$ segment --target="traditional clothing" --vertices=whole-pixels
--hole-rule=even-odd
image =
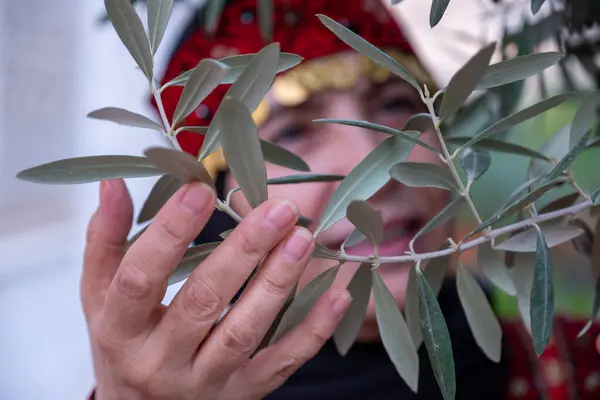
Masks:
[[[582,339],[575,338],[586,321],[556,317],[552,341],[539,359],[533,349],[531,337],[520,320],[503,321],[503,353],[500,363],[494,363],[486,358],[473,339],[452,278],[448,278],[439,295],[439,302],[447,322],[453,345],[457,378],[457,399],[538,400],[600,400],[600,356],[595,349],[594,340],[600,333],[600,328],[596,325]],[[271,100],[288,107],[303,102],[312,92],[334,88],[352,87],[357,75],[366,75],[379,82],[389,78],[389,72],[369,61],[348,63],[344,53],[352,50],[335,36],[319,20],[315,14],[324,14],[355,32],[399,61],[422,83],[434,88],[435,84],[417,58],[396,19],[379,0],[351,0],[339,1],[317,0],[274,0],[272,41],[279,42],[282,51],[300,55],[304,60],[299,66],[278,75],[272,91],[254,113],[253,117],[259,126],[268,114]],[[356,343],[345,357],[340,356],[332,343],[328,343],[315,358],[308,362],[281,387],[266,398],[271,400],[330,399],[442,399],[424,345],[419,351],[421,369],[418,394],[414,394],[401,379],[388,357],[382,343]],[[232,0],[226,2],[216,30],[211,36],[203,29],[204,14],[200,12],[187,28],[168,65],[162,85],[193,68],[204,58],[221,58],[239,54],[256,53],[267,44],[261,33],[256,0]],[[208,126],[229,86],[221,84],[181,125]],[[234,225],[224,213],[217,212],[199,237],[197,243],[218,240],[218,234]],[[183,150],[197,157],[202,143],[202,135],[184,131],[177,138]],[[162,99],[169,120],[174,112],[183,88],[173,86],[162,92]],[[226,164],[217,152],[204,163],[217,177],[217,188],[221,187]]]

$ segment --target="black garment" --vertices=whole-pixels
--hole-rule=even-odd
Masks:
[[[266,398],[266,400],[311,400],[316,399],[335,400],[339,399],[350,400],[414,400],[421,399],[434,400],[443,399],[432,371],[424,343],[419,350],[420,370],[418,394],[414,394],[399,376],[381,343],[358,343],[353,346],[345,357],[340,356],[332,342],[328,342],[315,358],[308,362],[281,387]],[[509,363],[508,354],[504,353],[499,364],[494,363],[487,358],[475,343],[459,300],[455,285],[455,280],[449,279],[444,284],[438,298],[450,332],[453,348],[457,381],[456,400],[503,400],[506,396]]]

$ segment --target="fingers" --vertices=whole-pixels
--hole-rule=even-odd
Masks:
[[[267,201],[252,211],[211,255],[192,273],[183,287],[172,301],[166,314],[155,331],[158,344],[170,350],[174,345],[189,357],[193,357],[199,344],[207,334],[218,317],[258,264],[292,229],[298,218],[299,211],[293,203],[283,199]]]
[[[296,228],[269,256],[262,266],[260,271],[247,290],[212,333],[201,347],[194,366],[200,377],[212,382],[225,382],[235,370],[241,366],[256,349],[275,318],[289,296],[304,270],[314,248],[314,243],[312,235],[309,231],[303,228]],[[218,368],[214,368],[214,361],[217,357],[219,361]]]
[[[307,361],[313,358],[331,337],[351,302],[351,297],[347,291],[338,291],[331,289],[319,299],[304,321],[297,326],[273,345],[262,350],[249,362],[233,375],[227,386],[227,392],[223,399],[236,399],[236,392],[243,388],[248,393],[253,393],[249,398],[262,398],[280,386]]]
[[[124,254],[124,247],[131,227],[133,215],[133,204],[129,193],[123,180],[104,181],[100,183],[100,205],[89,222],[84,255],[84,264],[81,282],[81,297],[84,310],[87,316],[94,311],[99,309],[103,302],[106,292],[112,281]]]
[[[191,242],[199,233],[210,217],[214,209],[215,193],[208,185],[196,182],[184,186],[172,197],[159,212],[147,229],[126,253],[108,291],[104,307],[105,320],[111,330],[124,337],[133,337],[148,328],[148,322],[151,314],[160,303],[166,290],[168,277],[178,263]]]

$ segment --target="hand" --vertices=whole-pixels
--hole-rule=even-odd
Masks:
[[[122,179],[101,183],[100,205],[89,223],[81,286],[83,305],[91,340],[99,400],[218,399],[260,399],[278,387],[307,360],[313,357],[330,337],[350,302],[348,292],[331,290],[322,297],[304,321],[276,343],[262,350],[250,358],[304,270],[314,248],[313,238],[309,231],[295,226],[299,214],[296,206],[285,200],[269,200],[252,211],[214,252],[196,268],[169,306],[161,305],[169,276],[193,239],[198,235],[214,210],[215,193],[201,182],[186,185],[170,199],[140,238],[125,252],[124,247],[131,225],[133,210],[131,198]],[[220,314],[264,257],[260,272],[222,321],[211,331]]]

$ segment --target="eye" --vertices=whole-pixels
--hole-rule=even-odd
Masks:
[[[389,112],[408,111],[414,109],[415,107],[414,101],[407,96],[397,95],[398,96],[393,96],[386,99],[382,99],[380,106],[380,110],[383,112]]]
[[[274,136],[273,141],[278,144],[289,144],[297,142],[307,133],[307,127],[302,124],[298,123],[289,123],[277,130],[277,132]]]

